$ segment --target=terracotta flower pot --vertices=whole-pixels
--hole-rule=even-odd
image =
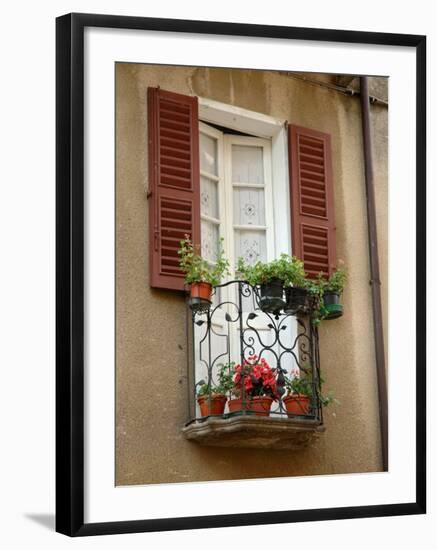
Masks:
[[[211,400],[209,400],[209,396],[207,395],[202,396],[197,399],[200,409],[202,417],[213,415],[223,415],[225,406],[227,399],[224,395],[217,394],[215,395],[211,395]]]
[[[269,416],[270,410],[273,400],[271,397],[265,396],[257,396],[252,398],[248,398],[245,402],[244,410],[253,413],[257,416]],[[228,404],[230,413],[235,413],[243,411],[243,399],[241,398],[229,400]]]
[[[190,297],[188,303],[192,310],[199,311],[206,311],[210,308],[211,302],[212,286],[210,283],[202,282],[198,282],[196,283],[192,283],[190,287]]]
[[[211,300],[212,286],[210,283],[202,282],[198,282],[196,283],[192,283],[190,289],[190,298],[198,298],[210,301]]]
[[[289,417],[296,415],[305,415],[309,414],[310,408],[311,398],[307,396],[300,394],[293,394],[285,397],[283,401],[287,411]]]

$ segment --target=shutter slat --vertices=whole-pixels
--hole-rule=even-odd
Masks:
[[[181,176],[182,177],[189,180],[191,175],[191,171],[190,169],[182,168],[170,162],[166,162],[161,164],[161,173],[171,175]]]
[[[324,183],[325,179],[324,172],[320,173],[322,174],[305,169],[301,164],[300,169],[301,173],[301,177],[313,182],[320,182]]]
[[[185,144],[187,141],[187,136],[189,139],[190,132],[188,131],[182,131],[167,127],[167,125],[163,125],[161,122],[161,136],[166,137],[173,139],[182,140]]]
[[[161,160],[167,158],[171,159],[174,158],[181,159],[190,163],[191,167],[191,156],[189,152],[168,146],[161,146],[160,150]]]
[[[161,154],[161,166],[163,167],[165,166],[170,168],[173,167],[177,167],[186,169],[190,170],[190,164],[189,160],[181,159],[175,156],[168,156]]]
[[[161,113],[161,117],[160,122],[162,127],[165,127],[182,131],[189,132],[190,130],[189,120],[188,119],[182,120],[178,120],[174,118],[170,117],[168,118]]]
[[[190,144],[187,138],[186,140],[177,139],[173,137],[165,136],[161,136],[160,142],[162,146],[165,146],[170,147],[176,150],[177,151],[185,152],[186,151],[190,151]]]
[[[316,277],[321,271],[326,277],[330,275],[335,268],[335,226],[333,204],[332,166],[330,136],[327,134],[297,126],[289,125],[289,142],[290,184],[293,254],[303,260],[306,271],[309,277]]]
[[[308,163],[316,165],[322,165],[324,164],[324,160],[323,156],[318,156],[311,154],[307,154],[301,151],[300,152],[300,156],[302,161]]]
[[[189,190],[191,186],[191,178],[183,178],[172,175],[165,174],[161,170],[161,176],[160,180],[162,185],[166,185],[180,189],[184,189]]]
[[[315,181],[307,178],[301,177],[300,180],[300,184],[301,186],[305,186],[309,188],[319,189],[321,191],[325,194],[326,192],[325,187],[325,183],[323,182]]]
[[[303,162],[301,157],[301,163],[300,165],[302,170],[305,170],[305,172],[324,175],[325,170],[323,165],[319,166],[314,163]]]
[[[179,257],[178,253],[180,241],[188,234],[196,245],[200,244],[200,198],[198,110],[197,98],[174,93],[156,88],[149,88],[148,95],[149,161],[149,199],[150,283],[151,287],[184,290],[184,278],[179,266]]]
[[[169,114],[173,113],[176,114],[180,113],[184,115],[189,118],[190,116],[190,106],[179,102],[177,99],[174,101],[168,101],[164,99],[164,95],[168,92],[161,90],[160,93],[161,96],[160,100],[160,104],[159,108],[161,112],[166,112]],[[181,97],[189,98],[189,96],[183,96],[180,94],[171,94],[175,96],[178,95]]]
[[[299,147],[299,151],[302,155],[302,153],[314,155],[320,157],[318,158],[322,158],[322,156],[320,154],[320,150],[311,146],[306,145]]]

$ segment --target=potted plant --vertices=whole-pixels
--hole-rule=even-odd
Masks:
[[[308,415],[310,411],[313,394],[313,385],[311,380],[306,377],[302,377],[295,371],[293,378],[287,378],[286,381],[287,396],[282,400],[285,406],[289,417],[297,415]]]
[[[281,254],[280,258],[267,263],[259,261],[252,265],[245,263],[243,258],[239,257],[236,270],[248,283],[255,287],[260,287],[260,296],[259,305],[261,310],[267,313],[277,313],[283,308],[285,303],[283,298],[284,288],[284,282],[288,279],[287,271],[289,268],[289,256],[286,254]]]
[[[197,401],[199,405],[202,417],[214,415],[223,415],[227,398],[221,391],[220,386],[209,385],[203,381],[202,381],[197,392]]]
[[[347,271],[342,265],[332,273],[332,275],[327,280],[322,273],[319,273],[315,279],[307,279],[305,285],[315,305],[315,314],[313,320],[314,324],[319,324],[324,319],[328,320],[337,318],[343,315],[343,306],[340,302],[340,298],[344,288],[347,278]]]
[[[209,309],[211,302],[212,288],[220,284],[222,277],[229,274],[229,262],[224,256],[223,244],[223,239],[220,239],[217,256],[214,264],[208,263],[200,254],[198,250],[199,246],[193,244],[189,236],[187,234],[184,240],[180,241],[180,246],[178,252],[180,258],[179,262],[181,271],[184,273],[186,284],[190,285],[190,296],[188,301],[191,308],[195,310]]]
[[[234,413],[241,414],[242,410],[257,416],[269,416],[270,409],[273,401],[278,399],[277,389],[276,370],[271,368],[264,358],[260,358],[256,355],[251,355],[241,363],[234,366],[232,379],[233,385],[231,392],[235,397],[228,402],[230,414]]]
[[[311,377],[301,375],[299,369],[293,369],[291,378],[286,378],[285,383],[287,391],[287,395],[283,400],[287,413],[289,417],[307,415],[311,414],[311,403],[314,396],[318,396],[320,405],[325,407],[334,402],[339,402],[330,394],[324,396],[315,388]],[[320,376],[320,387],[325,381]]]
[[[337,318],[343,315],[343,306],[340,302],[340,298],[345,286],[347,279],[347,270],[343,267],[338,267],[332,274],[325,284],[323,290],[323,307],[325,311],[324,318],[328,320]]]
[[[208,383],[203,380],[199,381],[195,386],[198,387],[197,394],[197,401],[199,405],[201,414],[203,417],[215,415],[217,416],[223,415],[227,399],[227,395],[231,390],[233,386],[232,375],[234,363],[228,363],[224,364],[220,364],[217,376],[218,380],[218,384]]]
[[[284,259],[287,263],[285,286],[285,302],[284,311],[285,313],[294,315],[299,314],[306,314],[309,310],[308,290],[306,287],[306,275],[304,269],[304,262],[295,257],[284,255]]]

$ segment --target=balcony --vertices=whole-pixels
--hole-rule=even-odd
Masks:
[[[189,301],[189,325],[192,347],[189,359],[189,418],[182,430],[185,438],[198,444],[212,446],[285,449],[300,449],[313,444],[324,431],[320,371],[319,338],[314,314],[316,306],[308,295],[294,297],[281,292],[269,293],[244,281],[235,280],[215,287],[211,302],[197,299]],[[291,387],[298,388],[305,384],[305,392],[292,391]]]

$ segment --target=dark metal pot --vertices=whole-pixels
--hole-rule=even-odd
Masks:
[[[294,315],[299,314],[304,314],[309,311],[309,307],[308,292],[306,289],[297,287],[289,287],[285,289],[286,303],[284,309],[285,313]]]
[[[261,284],[260,289],[260,299],[259,303],[261,311],[268,313],[277,313],[283,308],[285,303],[283,299],[283,282],[279,279],[274,278],[270,280],[265,283]]]
[[[337,293],[333,293],[329,292],[324,294],[323,299],[323,304],[326,314],[324,318],[327,320],[335,319],[341,317],[343,314],[343,306],[340,302],[340,295]]]

